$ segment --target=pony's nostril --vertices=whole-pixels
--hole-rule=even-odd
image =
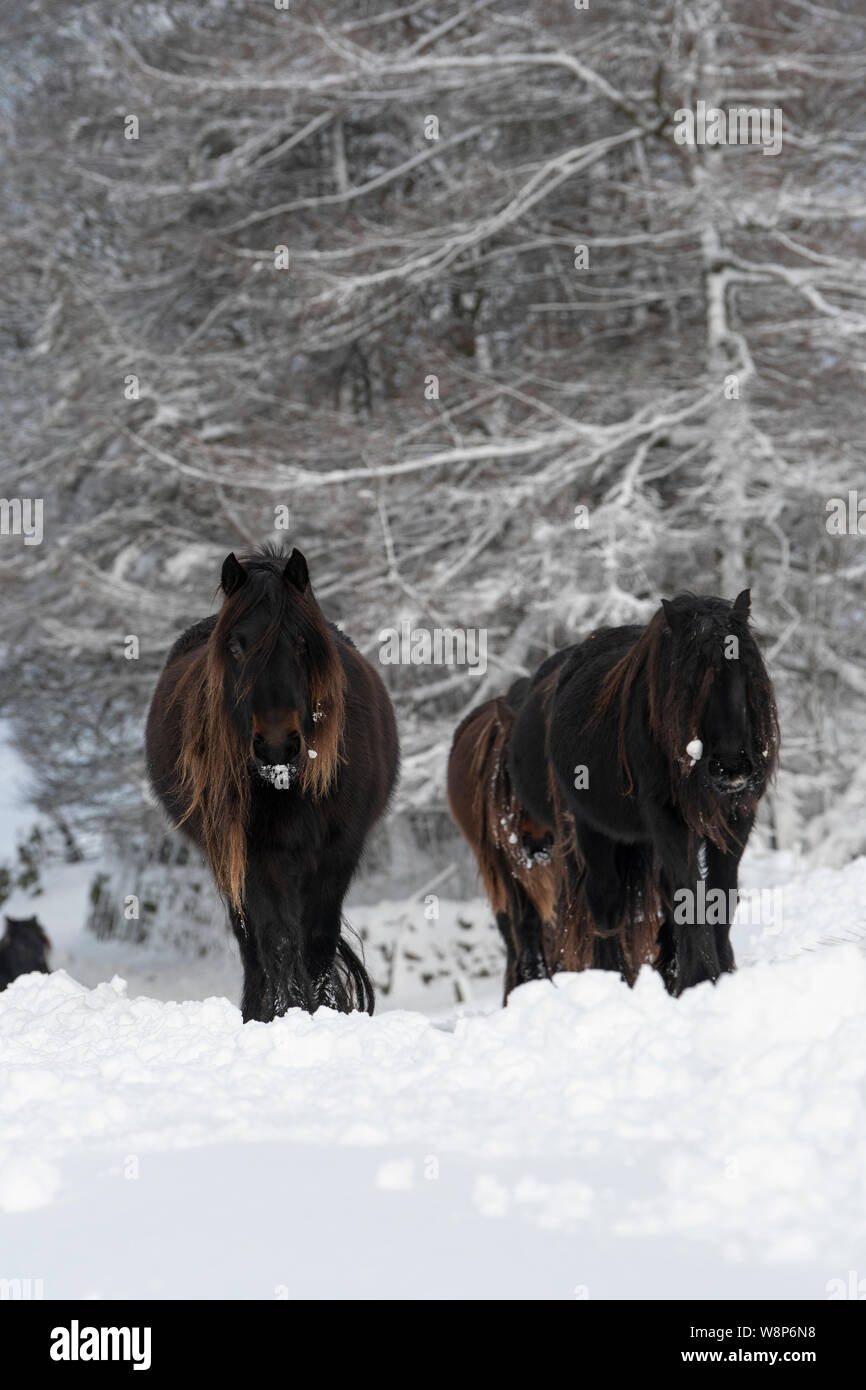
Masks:
[[[286,754],[289,759],[295,758],[300,751],[301,743],[300,735],[297,731],[293,731],[287,738],[286,743]]]
[[[750,758],[744,750],[739,750],[738,755],[727,758],[724,762],[718,758],[709,759],[708,767],[709,775],[713,781],[719,784],[732,784],[736,782],[741,782],[751,776],[753,768]]]
[[[260,733],[255,733],[253,736],[253,747],[254,751],[258,756],[265,748],[265,737]]]

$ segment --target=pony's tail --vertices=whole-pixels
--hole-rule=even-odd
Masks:
[[[327,1002],[341,1012],[362,1011],[372,1015],[375,1004],[375,993],[373,984],[360,956],[342,934],[338,940]]]
[[[567,971],[578,971],[593,967],[618,970],[629,985],[633,985],[643,964],[655,965],[658,954],[658,934],[662,916],[662,904],[652,846],[638,843],[616,845],[616,867],[621,896],[621,914],[617,924],[611,931],[597,927],[586,900],[585,887],[586,868],[576,855],[569,855],[569,868],[563,882],[558,914],[561,941],[558,968]]]

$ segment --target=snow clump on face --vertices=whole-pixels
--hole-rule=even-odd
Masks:
[[[257,770],[260,778],[278,789],[286,789],[291,786],[297,774],[296,766],[290,764],[260,765]]]

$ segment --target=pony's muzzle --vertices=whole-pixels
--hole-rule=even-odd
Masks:
[[[292,730],[275,738],[269,738],[262,732],[254,733],[252,741],[253,756],[261,767],[293,765],[300,758],[302,747],[302,739],[299,731]]]
[[[742,791],[751,784],[754,774],[754,765],[746,752],[742,750],[736,759],[723,761],[718,758],[711,758],[708,763],[708,776],[711,784],[716,791],[723,794],[730,794]]]

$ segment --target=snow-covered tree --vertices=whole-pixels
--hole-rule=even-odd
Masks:
[[[784,770],[764,824],[777,843],[866,849],[866,830],[853,830],[866,702],[863,638],[866,482],[860,469],[866,282],[862,259],[865,17],[857,0],[824,7],[801,0],[675,0],[659,6],[531,3],[298,5],[143,3],[130,10],[98,0],[51,14],[3,5],[9,74],[3,118],[6,440],[2,495],[44,499],[43,544],[0,538],[5,647],[0,696],[22,752],[37,772],[39,805],[70,824],[147,842],[158,820],[147,802],[141,746],[142,715],[172,635],[207,610],[225,552],[283,536],[306,551],[321,602],[374,657],[383,631],[401,623],[487,630],[488,670],[394,665],[385,672],[401,718],[405,768],[391,834],[402,854],[449,839],[442,787],[451,731],[464,710],[596,624],[640,619],[681,588],[732,596],[747,584],[781,699]],[[752,143],[684,143],[684,115],[717,107]],[[781,147],[770,143],[780,109]]]

